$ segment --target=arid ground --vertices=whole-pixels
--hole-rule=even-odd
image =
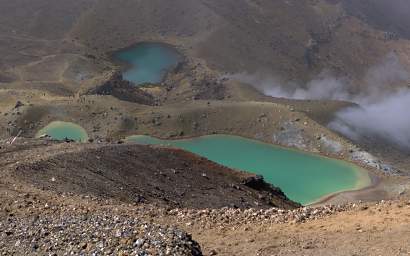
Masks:
[[[177,0],[169,1],[105,0],[0,0],[0,208],[1,251],[6,255],[65,253],[64,237],[55,237],[55,248],[42,248],[41,244],[53,247],[47,235],[36,242],[31,241],[47,222],[53,235],[60,216],[72,216],[73,230],[86,228],[76,218],[90,213],[90,225],[101,239],[105,231],[98,230],[99,214],[112,218],[117,214],[128,228],[127,216],[163,226],[176,226],[161,250],[152,244],[146,246],[152,253],[170,250],[169,254],[195,253],[198,245],[184,235],[178,236],[180,229],[191,233],[206,255],[408,255],[410,251],[406,242],[410,192],[410,152],[379,138],[350,139],[327,127],[337,112],[356,103],[331,99],[299,100],[271,97],[264,94],[259,84],[231,78],[238,74],[274,78],[279,83],[302,87],[323,74],[348,80],[350,93],[358,95],[372,89],[367,73],[392,54],[405,72],[410,72],[410,5],[404,0],[319,0],[315,1],[223,0]],[[246,186],[246,174],[220,166],[182,151],[123,144],[126,136],[142,134],[168,139],[174,139],[212,134],[232,134],[352,162],[368,170],[374,185],[363,190],[342,193],[328,198],[310,210],[303,209],[278,212],[277,208],[293,209],[297,206],[276,188],[265,183],[258,183],[263,189]],[[149,41],[170,44],[184,56],[184,61],[168,74],[162,83],[137,87],[122,78],[123,65],[112,59],[112,53],[136,43]],[[59,143],[44,139],[33,139],[38,130],[55,120],[73,122],[83,127],[91,138],[89,143]],[[124,241],[122,232],[104,254],[132,255],[132,249],[144,249],[138,240]],[[77,244],[77,238],[67,238],[73,251],[89,253],[98,249],[99,243]],[[388,80],[390,89],[409,88],[410,80]],[[38,219],[29,236],[23,238],[24,223],[33,223],[31,218]],[[23,233],[12,232],[8,223]],[[329,210],[324,204],[340,205]],[[10,140],[18,135],[18,139],[10,146]],[[213,209],[200,214],[198,209]],[[184,243],[179,251],[174,245]]]

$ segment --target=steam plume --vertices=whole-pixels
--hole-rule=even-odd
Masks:
[[[395,144],[410,150],[410,87],[397,87],[410,79],[410,74],[400,63],[398,57],[394,54],[389,54],[380,64],[370,68],[366,75],[364,76],[362,89],[358,92],[355,88],[350,85],[348,80],[343,78],[337,78],[327,75],[325,71],[316,79],[304,85],[300,85],[293,83],[282,83],[277,79],[270,77],[269,78],[259,75],[238,74],[230,77],[244,82],[254,86],[262,92],[267,95],[275,97],[295,99],[314,99],[321,100],[325,99],[351,101],[359,104],[359,107],[351,107],[344,109],[336,114],[335,118],[329,125],[330,128],[335,130],[354,140],[357,140],[363,137],[368,137],[375,136],[379,138],[383,138]]]

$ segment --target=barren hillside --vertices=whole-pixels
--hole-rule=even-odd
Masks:
[[[104,255],[142,253],[154,255],[167,252],[172,255],[385,255],[406,255],[409,250],[408,239],[409,202],[405,201],[311,207],[288,210],[267,206],[257,191],[238,182],[243,175],[181,152],[137,146],[112,145],[98,146],[22,140],[18,140],[15,145],[1,146],[0,219],[0,252],[7,255],[35,255],[52,254],[61,255],[69,253],[90,255],[97,252]],[[228,204],[236,204],[241,207],[249,203],[255,207],[241,209],[230,207],[218,207]],[[180,189],[190,185],[191,192],[175,194]],[[117,164],[125,157],[130,158],[126,166]],[[280,201],[293,208],[292,204],[283,197]],[[173,187],[166,186],[170,181],[173,185],[176,177],[178,180]],[[143,173],[144,184],[137,178]],[[139,196],[130,196],[138,190]]]
[[[410,1],[404,0],[109,0],[0,0],[0,254],[7,255],[279,255],[409,255],[409,245],[410,151],[409,121],[406,117],[410,96]],[[349,162],[369,174],[371,185],[360,190],[333,194],[308,207],[290,201],[282,191],[258,176],[224,167],[184,151],[154,146],[133,145],[125,142],[128,135],[148,135],[163,139],[182,139],[212,134],[236,135],[263,142]],[[152,42],[179,53],[180,61],[164,73],[163,81],[139,85],[125,79],[124,71],[133,65],[114,58],[119,50],[129,49],[141,42]],[[54,121],[71,122],[83,129],[89,139],[86,143],[58,142],[48,138],[34,139],[43,128]],[[341,119],[343,113],[352,119]]]
[[[155,40],[171,42],[198,58],[204,59],[210,67],[221,72],[266,72],[275,74],[285,79],[306,80],[310,79],[325,69],[333,71],[337,75],[347,75],[358,79],[368,68],[377,63],[388,53],[394,50],[398,52],[404,64],[408,64],[406,41],[408,35],[405,12],[409,7],[406,1],[396,0],[394,6],[391,1],[381,0],[371,4],[365,1],[252,1],[178,0],[171,3],[158,0],[147,2],[131,0],[123,0],[114,2],[105,0],[63,1],[18,1],[1,1],[1,39],[12,44],[3,44],[0,50],[10,56],[8,60],[3,58],[2,65],[12,65],[13,60],[20,62],[30,56],[21,56],[12,58],[17,45],[23,43],[32,45],[65,41],[68,47],[58,46],[59,51],[74,51],[72,43],[86,47],[85,51],[96,52],[102,54],[143,40]],[[382,10],[385,15],[378,15]],[[390,32],[395,34],[389,37]]]

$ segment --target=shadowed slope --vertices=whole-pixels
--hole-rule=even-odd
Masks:
[[[39,187],[64,192],[71,192],[119,199],[128,202],[153,202],[163,205],[198,208],[218,208],[227,206],[244,208],[276,206],[283,208],[294,208],[300,205],[290,201],[280,190],[260,181],[252,183],[252,175],[234,171],[220,166],[207,160],[182,151],[148,147],[135,145],[129,146],[106,146],[95,148],[84,148],[80,145],[76,145],[77,149],[73,152],[60,154],[41,160],[19,165],[15,172],[17,178]]]

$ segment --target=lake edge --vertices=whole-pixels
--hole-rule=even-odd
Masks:
[[[177,139],[161,139],[161,138],[148,135],[134,135],[126,137],[125,141],[133,143],[142,144],[131,140],[132,138],[145,137],[157,140],[161,142],[172,141],[189,141],[195,139],[207,137],[214,137],[223,136],[248,140],[254,143],[260,144],[282,150],[293,152],[307,156],[317,158],[322,158],[328,161],[340,164],[354,171],[354,174],[356,178],[356,183],[350,188],[338,190],[320,197],[316,199],[303,204],[305,206],[314,205],[327,200],[336,195],[347,192],[355,192],[368,189],[376,185],[370,172],[365,168],[356,163],[344,159],[336,158],[316,153],[274,144],[259,140],[242,136],[227,134],[213,134],[209,135],[205,135],[188,137]],[[184,150],[196,154],[186,149],[163,143],[153,144],[144,144],[145,145],[163,147]],[[220,163],[216,163],[228,168],[246,172],[251,174],[255,174],[254,172],[230,167]],[[206,158],[211,161],[216,162],[201,155],[197,154],[198,156]]]
[[[115,65],[119,66],[119,70],[123,76],[125,72],[129,71],[133,66],[132,64],[126,61],[119,59],[116,55],[121,53],[127,51],[131,50],[139,46],[144,44],[148,44],[159,45],[170,50],[174,51],[178,56],[178,62],[174,65],[166,70],[166,71],[162,78],[160,83],[165,82],[170,72],[186,61],[186,56],[175,46],[171,44],[159,41],[139,41],[141,42],[134,43],[128,46],[111,51],[107,53],[110,62],[111,62]],[[146,83],[138,84],[132,81],[123,79],[132,83],[137,87],[144,87],[148,85],[156,85],[156,83]]]

